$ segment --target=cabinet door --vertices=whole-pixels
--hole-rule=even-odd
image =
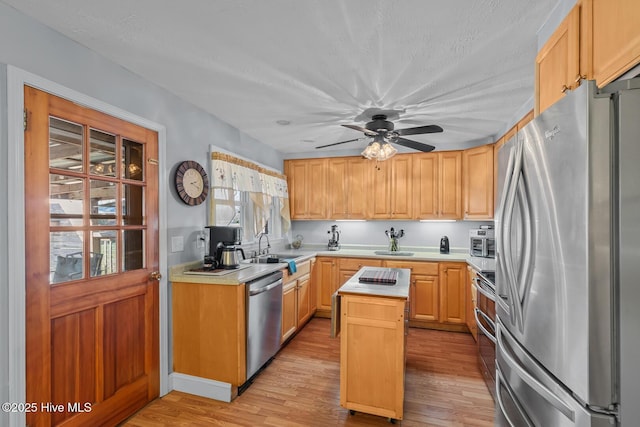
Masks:
[[[438,195],[439,203],[439,218],[446,219],[462,219],[462,153],[459,151],[451,151],[447,152],[439,152],[439,191]]]
[[[316,259],[316,275],[317,279],[316,283],[318,292],[318,310],[331,311],[331,296],[338,289],[337,264],[337,258],[323,258],[321,257]]]
[[[438,196],[439,174],[438,161],[439,157],[437,153],[421,153],[414,155],[413,161],[414,191],[415,196],[414,205],[414,213],[413,217],[416,219],[437,219],[439,214]]]
[[[414,320],[435,321],[439,321],[439,309],[440,305],[439,292],[439,283],[438,276],[429,276],[415,275],[411,277],[410,290],[410,319]]]
[[[347,201],[347,213],[349,219],[365,219],[369,217],[368,208],[368,196],[371,186],[370,182],[371,178],[371,173],[374,167],[374,162],[367,159],[359,158],[348,158],[347,163],[347,186],[348,190]],[[329,186],[329,190],[333,192],[334,187]]]
[[[297,161],[286,161],[286,170],[288,185],[288,189],[290,200],[290,211],[291,219],[303,219],[307,217],[306,179],[307,169],[306,161],[295,160]]]
[[[297,288],[297,328],[301,327],[311,316],[310,303],[310,280],[308,275],[302,277],[298,279]]]
[[[448,323],[461,324],[466,324],[466,294],[465,290],[466,280],[466,264],[462,263],[440,263],[440,291],[441,289],[440,321]]]
[[[535,77],[536,81],[535,94],[535,111],[537,115],[563,97],[567,90],[574,89],[580,82],[580,58],[579,54],[580,22],[580,6],[576,5],[541,49],[536,58]]]
[[[396,219],[410,219],[412,216],[413,187],[412,164],[412,155],[397,155],[391,159],[391,170],[389,194],[391,214],[391,218]]]
[[[601,87],[610,82],[640,62],[640,3],[636,0],[592,0],[592,9],[593,59],[593,70],[597,85]]]
[[[463,151],[463,183],[464,205],[464,219],[493,219],[494,195],[494,166],[493,145],[484,145]]]
[[[294,280],[284,286],[283,291],[282,325],[282,333],[281,342],[283,342],[291,336],[296,331],[297,323],[296,293],[297,281]]]
[[[331,196],[327,198],[328,212],[329,219],[344,219],[349,218],[348,211],[348,204],[351,197],[349,189],[350,178],[348,172],[348,160],[345,158],[331,158],[328,162],[328,176],[327,180],[329,189],[331,189]]]
[[[467,268],[467,281],[466,292],[467,296],[466,323],[469,330],[475,341],[477,341],[477,325],[475,320],[476,294],[476,290],[474,281],[476,273],[469,265]]]
[[[326,158],[308,160],[306,184],[306,195],[308,199],[307,212],[307,218],[312,219],[324,219],[328,218],[327,211],[327,203],[328,199],[327,190],[327,180],[328,158]]]
[[[388,219],[391,217],[389,196],[390,184],[390,165],[389,161],[384,161],[382,162],[378,162],[371,174],[371,187],[368,191],[369,197],[369,208],[370,218],[377,219]]]

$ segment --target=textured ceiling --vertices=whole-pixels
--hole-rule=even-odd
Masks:
[[[534,62],[537,46],[536,32],[548,17],[558,0],[185,0],[181,1],[153,0],[0,0],[216,116],[249,135],[285,153],[313,152],[315,146],[356,138],[363,135],[339,124],[365,124],[374,112],[384,110],[392,113],[396,129],[431,124],[441,125],[443,134],[412,135],[410,139],[434,145],[439,151],[465,144],[486,143],[504,129],[533,95]],[[352,150],[366,146],[366,139],[334,147]],[[283,120],[290,122],[286,127],[276,123]]]

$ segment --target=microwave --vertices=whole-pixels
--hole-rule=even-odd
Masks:
[[[470,239],[470,255],[476,257],[495,258],[495,233],[493,229],[473,229],[469,231]]]

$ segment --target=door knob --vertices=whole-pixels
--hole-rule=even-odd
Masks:
[[[155,272],[151,272],[149,276],[149,280],[152,280],[159,281],[162,277],[161,273],[158,271],[153,271]]]

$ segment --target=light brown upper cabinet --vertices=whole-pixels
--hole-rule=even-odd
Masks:
[[[462,219],[462,153],[458,151],[446,151],[435,153],[422,153],[413,155],[413,180],[415,184],[414,193],[414,219]]]
[[[411,219],[413,212],[413,193],[412,154],[403,154],[395,156],[389,160],[378,163],[371,173],[372,179],[371,178],[372,187],[369,193],[370,199],[370,218],[375,219]]]
[[[373,171],[373,163],[369,160],[359,157],[339,157],[328,159],[328,192],[332,194],[327,199],[329,212],[328,213],[330,219],[366,219],[368,215],[367,207],[368,203],[367,195],[370,190],[371,174]]]
[[[287,176],[290,202],[291,219],[327,219],[327,192],[328,158],[313,159],[285,160],[285,172]]]
[[[484,145],[463,151],[463,189],[464,211],[464,218],[475,220],[493,219],[494,203],[494,145]]]
[[[581,5],[577,3],[538,53],[535,63],[535,114],[537,115],[563,97],[566,92],[578,86],[581,80],[580,67],[580,13]]]
[[[586,25],[591,25],[591,33],[583,33],[587,37],[592,36],[593,74],[598,86],[601,87],[615,79],[640,62],[640,2],[636,0],[583,0],[587,20]]]

